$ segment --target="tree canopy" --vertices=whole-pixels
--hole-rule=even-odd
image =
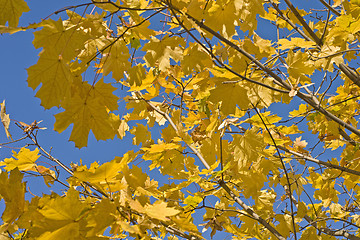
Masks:
[[[132,139],[132,145],[120,144],[126,154],[96,161],[89,165],[83,164],[81,160],[70,162],[58,158],[37,139],[39,135],[47,134],[46,123],[36,119],[31,123],[11,118],[11,113],[22,109],[5,109],[5,100],[1,104],[1,119],[7,140],[0,143],[0,147],[16,146],[11,156],[1,157],[0,195],[5,204],[0,231],[0,239],[164,239],[323,239],[360,239],[360,141],[359,118],[360,76],[359,72],[360,0],[314,0],[314,7],[296,0],[90,0],[77,5],[65,6],[39,22],[19,27],[19,19],[24,12],[32,11],[24,0],[0,0],[0,37],[25,31],[34,33],[33,46],[41,51],[37,62],[27,69],[27,85],[35,91],[42,107],[56,112],[53,129],[61,135],[67,129],[72,130],[69,139],[77,149],[86,147],[91,133],[97,140]],[[24,176],[37,176],[53,192],[36,196],[30,191],[38,186]]]

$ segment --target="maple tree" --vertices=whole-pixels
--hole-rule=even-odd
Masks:
[[[5,108],[5,100],[1,105],[1,118],[8,141],[0,143],[0,147],[14,145],[22,148],[1,160],[0,195],[5,203],[0,230],[2,239],[150,239],[169,238],[202,239],[208,236],[219,239],[229,235],[234,239],[360,239],[359,177],[360,132],[357,128],[359,119],[360,76],[357,69],[359,50],[360,2],[355,0],[318,1],[320,8],[303,10],[290,0],[158,0],[93,0],[74,6],[65,7],[42,21],[25,26],[17,26],[23,12],[31,11],[24,0],[0,0],[0,34],[15,34],[21,31],[34,31],[33,47],[41,49],[37,63],[28,68],[28,86],[35,90],[45,109],[58,108],[54,130],[60,133],[71,128],[70,140],[79,148],[87,147],[89,133],[99,140],[132,138],[133,146],[121,146],[128,148],[126,154],[86,166],[80,162],[67,163],[53,155],[37,138],[44,130],[43,123],[37,120],[30,124],[11,118]],[[38,196],[31,195],[28,189],[35,187],[24,180],[24,175],[38,176],[50,189],[59,184],[64,190]],[[125,96],[121,98],[113,93],[120,88]],[[123,103],[127,106],[123,113],[118,110]],[[91,79],[84,73],[93,72]],[[22,132],[12,132],[17,126]]]

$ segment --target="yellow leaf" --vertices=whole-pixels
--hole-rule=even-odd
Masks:
[[[36,165],[38,166],[35,166],[33,171],[36,171],[42,175],[44,179],[45,184],[49,187],[51,186],[49,185],[54,183],[54,179],[56,179],[56,175],[54,171],[50,170],[50,169],[40,165]]]
[[[10,175],[8,179],[8,173],[4,171],[0,173],[0,195],[5,201],[5,209],[2,215],[2,220],[6,223],[11,223],[17,218],[21,215],[24,210],[25,204],[25,183],[22,182],[23,174],[18,171],[20,170],[16,169],[10,172]]]
[[[298,51],[294,53],[290,50],[289,53],[286,59],[287,64],[289,65],[288,70],[290,76],[294,79],[299,79],[299,81],[303,86],[305,83],[309,83],[309,82],[308,78],[304,75],[310,75],[315,71],[315,67],[312,61],[309,61],[309,56],[305,53]]]
[[[67,63],[75,57],[84,47],[85,42],[87,39],[85,31],[79,27],[79,22],[73,25],[68,22],[64,22],[60,19],[56,21],[49,19],[42,22],[43,29],[34,33],[34,38],[33,45],[37,48],[43,47],[45,51],[51,51],[55,54],[61,56],[63,60]]]
[[[157,144],[154,144],[149,147],[143,148],[141,149],[150,153],[160,153],[166,151],[166,150],[177,149],[181,148],[181,146],[177,144],[173,143],[161,143]]]
[[[61,226],[54,231],[47,231],[40,236],[39,235],[38,239],[45,240],[64,239],[69,239],[69,236],[71,236],[70,240],[71,239],[79,239],[80,226],[78,222],[69,222],[68,224]]]
[[[141,80],[141,85],[131,85],[129,91],[131,92],[135,91],[139,91],[144,90],[144,89],[149,90],[150,86],[152,86],[153,82],[155,81],[156,77],[153,71],[155,70],[151,69],[146,73],[146,76],[142,79]]]
[[[112,76],[115,80],[119,81],[123,78],[124,74],[124,72],[130,69],[131,65],[129,61],[130,56],[128,48],[127,49],[126,44],[122,39],[118,39],[113,42],[112,42],[108,40],[106,42],[106,46],[110,46],[105,50],[103,52],[103,56],[100,63],[104,64],[102,68],[104,76],[108,75],[111,71],[112,72]]]
[[[211,59],[207,53],[198,45],[194,43],[190,42],[189,47],[185,49],[183,58],[181,61],[181,66],[185,74],[189,74],[193,71],[202,72],[205,67],[209,67],[213,65],[213,63]],[[194,2],[196,1],[191,1]]]
[[[142,50],[147,52],[144,58],[146,62],[149,67],[153,67],[158,66],[159,70],[162,71],[166,70],[170,65],[170,58],[177,62],[181,60],[183,56],[183,52],[180,46],[184,46],[185,42],[183,38],[175,37],[164,37],[161,41],[156,38],[152,38],[149,42],[145,44]]]
[[[27,4],[24,0],[1,0],[0,3],[0,25],[5,25],[7,21],[10,28],[11,27],[15,27],[18,25],[19,19],[23,12],[27,12],[30,10]]]
[[[343,0],[336,0],[332,1],[334,2],[332,6],[334,8],[342,4]]]
[[[120,1],[118,0],[111,3],[105,3],[103,2],[108,2],[108,0],[98,0],[97,2],[96,0],[95,6],[99,7],[99,8],[104,10],[106,11],[113,12],[117,12],[119,10],[116,6],[120,5]],[[99,4],[96,4],[97,3]],[[103,4],[100,4],[101,3]]]
[[[130,233],[138,234],[140,235],[141,233],[141,229],[140,231],[139,225],[131,225],[127,222],[122,221],[118,221],[119,225],[121,226],[122,230]]]
[[[68,93],[69,90],[74,78],[67,63],[63,60],[61,56],[50,50],[41,53],[40,57],[37,63],[27,69],[28,73],[28,85],[35,90],[42,82],[42,85],[36,95],[38,97],[41,99],[41,103],[47,110],[55,106],[59,106],[61,102]]]
[[[297,217],[302,218],[307,214],[307,208],[304,202],[299,201],[298,203],[297,212]]]
[[[117,102],[119,98],[112,93],[117,89],[114,87],[109,83],[104,83],[103,79],[100,79],[95,85],[93,89],[94,89],[94,97],[99,99],[99,101],[111,111],[117,110],[118,108],[118,104]]]
[[[38,156],[39,150],[40,149],[34,149],[36,150],[32,151],[26,148],[22,148],[17,154],[14,150],[13,153],[13,157],[15,158],[8,158],[4,159],[4,162],[0,162],[0,166],[5,165],[4,169],[8,171],[10,171],[16,168],[17,168],[21,171],[26,171],[31,170],[35,171],[35,166],[36,166],[35,162],[40,156],[39,154]]]
[[[203,201],[203,198],[199,196],[193,196],[189,195],[184,201],[184,205],[185,204],[190,207],[193,208],[197,207],[199,203]]]
[[[100,81],[93,87],[85,82],[79,84],[78,94],[74,94],[71,98],[67,98],[62,105],[65,111],[55,115],[56,121],[54,127],[56,131],[61,132],[65,130],[72,122],[74,125],[70,138],[70,140],[75,142],[76,147],[80,148],[86,146],[90,130],[92,130],[97,140],[113,139],[119,126],[113,123],[113,116],[108,113],[107,105],[108,106],[114,109],[116,97],[111,93],[114,89],[111,85],[107,85]]]
[[[61,196],[56,195],[49,200],[44,205],[39,211],[44,217],[50,220],[63,220],[78,221],[79,219],[85,212],[88,208],[87,204],[79,200],[79,193],[75,189],[71,187],[67,192],[66,196],[61,197]]]
[[[135,135],[135,137],[133,139],[133,144],[135,145],[139,145],[141,142],[143,147],[147,144],[148,144],[151,139],[151,133],[146,126],[145,126],[141,124],[137,124],[137,127],[134,127],[130,132],[130,133]]]
[[[341,52],[341,48],[339,46],[329,45],[323,45],[321,51],[317,57],[321,58],[315,62],[316,67],[322,67],[324,70],[333,71],[334,67],[334,63],[338,66],[342,63],[344,62],[343,55],[341,54],[336,54],[340,52]]]
[[[5,99],[0,105],[1,106],[0,117],[2,123],[4,127],[6,135],[7,135],[7,138],[11,138],[9,139],[13,140],[11,135],[9,131],[10,119],[9,114],[6,114]]]
[[[167,207],[167,203],[162,201],[158,201],[151,205],[147,204],[145,207],[145,212],[149,217],[157,219],[162,221],[166,221],[170,219],[167,217],[169,217],[177,215],[180,211],[172,207]]]
[[[133,67],[128,70],[129,76],[128,80],[131,86],[135,85],[136,86],[142,86],[142,82],[144,78],[145,79],[148,74],[147,75],[145,68],[141,65],[143,64],[139,64]]]
[[[87,216],[86,221],[87,219],[87,237],[89,233],[91,235],[89,236],[95,235],[99,233],[101,233],[109,226],[115,222],[115,217],[117,210],[114,202],[109,199],[105,198],[99,200],[91,210]],[[101,219],[101,221],[98,220]]]
[[[209,100],[210,101],[216,104],[217,103],[221,102],[221,110],[225,115],[234,114],[236,109],[236,106],[239,106],[241,110],[242,109],[247,109],[249,104],[249,100],[248,98],[246,89],[242,88],[239,84],[221,84],[214,89],[210,91],[210,95]]]
[[[345,210],[343,206],[337,203],[331,203],[329,209],[330,207],[330,216],[334,218],[342,218],[346,216],[348,214],[343,210]]]
[[[281,46],[277,47],[281,50],[290,49],[297,47],[304,48],[308,49],[316,46],[316,43],[311,41],[308,41],[302,38],[298,38],[297,37],[293,38],[289,39],[291,40],[285,39],[280,39],[278,40],[278,44]]]
[[[231,38],[235,33],[235,27],[241,24],[242,31],[247,31],[248,29],[251,35],[253,31],[256,27],[256,15],[260,14],[264,11],[261,5],[261,1],[256,0],[254,1],[220,1],[212,2],[209,9],[206,13],[205,20],[206,24],[216,31],[218,31],[222,34],[227,38]],[[250,7],[253,11],[249,11]]]
[[[144,207],[143,207],[139,201],[135,199],[136,200],[132,200],[129,202],[129,206],[132,207],[130,208],[140,213],[144,213],[145,211]]]
[[[84,181],[91,183],[98,183],[102,184],[111,183],[118,180],[114,179],[120,174],[118,173],[124,171],[125,168],[127,168],[127,164],[129,163],[129,159],[125,157],[125,158],[114,157],[116,158],[109,162],[107,162],[101,165],[94,171],[87,170],[76,172],[74,172],[74,177],[78,178],[79,180]]]
[[[261,117],[257,114],[246,120],[244,122],[253,124],[254,125],[261,128],[265,128],[263,122],[263,120],[268,127],[268,128],[276,126],[273,124],[276,123],[281,120],[281,117],[277,116],[276,114],[270,115],[272,113],[269,111],[261,113],[260,112]]]
[[[124,172],[125,177],[127,182],[132,188],[136,189],[139,187],[144,187],[145,185],[146,180],[148,179],[148,175],[147,174],[142,172],[142,169],[136,166],[133,166],[132,169],[126,169],[126,172]]]
[[[127,130],[128,132],[129,128],[129,127],[126,121],[125,120],[121,120],[120,123],[119,127],[117,131],[118,131],[118,136],[119,134],[120,139],[124,139],[123,138],[125,135]]]
[[[300,105],[298,110],[294,110],[289,113],[289,116],[292,117],[298,117],[308,112],[307,107],[307,105],[306,104],[302,104]]]

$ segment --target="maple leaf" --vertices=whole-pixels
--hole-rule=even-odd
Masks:
[[[110,84],[106,84],[100,81],[93,87],[84,83],[79,85],[78,94],[74,94],[74,96],[67,98],[63,105],[65,111],[55,115],[56,121],[54,128],[56,131],[61,132],[65,130],[72,122],[74,125],[70,140],[75,142],[75,145],[80,148],[86,146],[89,133],[91,129],[97,140],[104,140],[113,138],[117,132],[118,126],[120,125],[115,126],[113,116],[108,114],[107,107],[114,109],[115,107],[117,98],[111,93],[114,89]]]
[[[102,69],[104,76],[108,75],[111,71],[112,72],[112,76],[115,80],[119,81],[123,78],[124,72],[128,70],[131,66],[128,60],[129,60],[130,56],[128,48],[127,48],[125,43],[120,39],[117,39],[113,41],[106,40],[106,49],[102,52],[103,54],[103,58],[102,56],[101,63],[103,64]]]
[[[20,216],[24,210],[25,204],[25,186],[26,184],[22,182],[23,174],[17,169],[15,169],[10,172],[9,178],[7,172],[2,171],[0,174],[0,195],[5,201],[6,206],[4,211],[2,215],[2,220],[6,223],[11,224],[14,220]]]
[[[84,44],[87,39],[86,34],[83,30],[79,28],[78,24],[73,25],[68,23],[63,22],[60,17],[60,19],[56,21],[51,19],[45,20],[42,24],[43,29],[34,33],[34,39],[33,43],[36,48],[44,47],[44,50],[48,51],[50,50],[62,58],[66,62],[68,62],[74,58],[84,46]]]
[[[0,162],[0,166],[4,166],[5,165],[4,169],[8,171],[10,171],[16,168],[17,168],[21,171],[26,171],[31,170],[35,171],[35,165],[36,167],[35,161],[40,157],[39,153],[39,149],[34,149],[36,150],[32,151],[26,148],[21,148],[21,149],[17,154],[14,150],[13,153],[13,157],[15,158],[5,158],[3,162]]]
[[[9,0],[5,1],[0,1],[0,25],[5,25],[7,21],[10,27],[17,27],[19,20],[20,16],[25,12],[31,11],[30,10],[27,4],[24,0]]]
[[[87,205],[79,200],[79,193],[75,189],[71,188],[67,192],[66,196],[63,197],[56,195],[48,200],[47,201],[43,208],[39,209],[39,211],[45,218],[55,220],[68,220],[74,221],[78,220],[81,215],[85,213],[84,210],[89,209]]]
[[[120,120],[120,124],[118,130],[117,129],[118,133],[118,134],[121,140],[125,135],[127,130],[128,132],[129,128],[129,127],[126,121],[124,120]]]
[[[217,31],[219,31],[227,37],[231,37],[235,32],[235,28],[238,24],[237,25],[238,20],[237,17],[239,13],[236,11],[235,7],[234,2],[220,1],[218,2],[212,2],[212,4],[210,8],[207,12],[208,14],[205,18],[205,20],[206,24],[211,26]]]
[[[247,91],[242,87],[238,84],[221,84],[214,89],[210,91],[210,95],[209,100],[210,101],[214,103],[221,103],[221,110],[225,115],[234,114],[237,106],[239,106],[241,110],[242,109],[247,109],[249,106],[249,100],[247,96]]]
[[[159,70],[162,71],[166,70],[170,65],[170,58],[177,62],[181,60],[183,56],[183,50],[179,47],[185,45],[185,41],[181,38],[175,37],[166,37],[159,41],[157,38],[151,38],[151,41],[145,44],[142,50],[147,52],[144,58],[148,66],[158,66]]]
[[[289,66],[288,71],[290,76],[291,76],[295,79],[299,79],[300,83],[302,84],[309,83],[309,79],[304,75],[310,75],[315,71],[315,67],[313,63],[309,61],[309,57],[307,54],[300,52],[302,51],[296,51],[298,52],[294,53],[293,54],[291,50],[286,59],[286,61]]]
[[[107,162],[101,165],[93,171],[88,170],[78,171],[74,172],[74,177],[78,178],[79,180],[84,181],[91,183],[98,183],[103,184],[110,183],[114,181],[115,181],[115,177],[120,173],[118,172],[124,171],[127,166],[129,159],[116,157],[116,158],[109,162]]]
[[[149,143],[151,139],[151,133],[146,126],[142,125],[143,124],[138,124],[136,128],[135,126],[130,132],[130,133],[135,135],[135,137],[133,139],[133,144],[138,145],[139,145],[141,142],[144,147],[145,145],[145,144]]]
[[[169,217],[174,216],[180,213],[180,210],[178,210],[172,207],[167,207],[167,203],[162,201],[156,201],[155,203],[151,205],[149,204],[144,207],[144,211],[149,217],[157,219],[163,221],[168,221],[169,219]]]
[[[91,129],[98,140],[103,139],[103,140],[115,137],[115,131],[111,123],[106,110],[103,105],[100,104],[96,98],[92,99],[84,99],[77,96],[70,99],[72,100],[64,104],[65,111],[61,113],[55,115],[56,121],[54,128],[56,131],[61,132],[65,130],[71,123],[75,123],[70,137],[70,141],[74,141],[76,146],[80,148],[87,145],[88,135]]]
[[[182,60],[181,61],[181,65],[184,72],[185,73],[191,73],[193,70],[201,72],[205,67],[209,67],[213,65],[211,59],[208,54],[203,51],[200,47],[193,43],[189,43],[190,47],[186,48],[184,51],[184,56]]]
[[[42,52],[38,61],[37,64],[32,66],[27,69],[28,73],[28,85],[35,90],[41,83],[42,85],[36,95],[38,97],[41,99],[42,106],[48,109],[55,106],[59,106],[61,102],[65,97],[68,93],[74,78],[67,63],[63,59],[60,55],[55,53],[54,51],[48,50],[49,51]]]
[[[91,236],[95,235],[95,236],[102,232],[115,221],[116,206],[115,206],[114,202],[109,199],[102,199],[102,200],[96,203],[94,207],[89,213],[86,217],[88,230],[87,229],[87,233]],[[101,219],[101,221],[97,220]]]
[[[279,46],[279,49],[283,50],[285,49],[289,49],[297,47],[306,48],[311,48],[315,46],[315,43],[311,41],[304,40],[303,38],[291,38],[291,40],[285,39],[279,39],[278,44],[282,46]]]

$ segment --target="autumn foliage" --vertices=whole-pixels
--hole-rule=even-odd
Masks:
[[[22,31],[34,31],[33,47],[41,50],[37,63],[27,69],[27,84],[35,91],[44,109],[58,108],[55,125],[49,127],[60,133],[71,128],[70,140],[78,148],[86,147],[90,133],[98,140],[105,140],[132,138],[133,145],[121,145],[128,151],[122,156],[100,160],[87,166],[80,161],[70,163],[56,157],[38,141],[37,135],[46,134],[45,124],[37,119],[30,123],[11,118],[11,113],[22,109],[5,109],[5,100],[1,105],[1,120],[8,140],[0,145],[21,147],[10,156],[1,159],[0,194],[5,203],[0,230],[0,239],[280,239],[360,239],[360,186],[360,142],[359,117],[360,75],[357,69],[359,62],[360,2],[355,0],[318,0],[312,9],[302,6],[301,1],[279,0],[93,0],[61,9],[42,21],[25,26],[18,25],[22,12],[32,11],[23,0],[0,0],[0,32],[4,36]],[[37,187],[24,180],[24,175],[38,176],[51,189],[58,185],[65,190],[36,196],[27,191]],[[121,89],[122,97],[113,93]],[[12,133],[18,127],[22,132]]]

